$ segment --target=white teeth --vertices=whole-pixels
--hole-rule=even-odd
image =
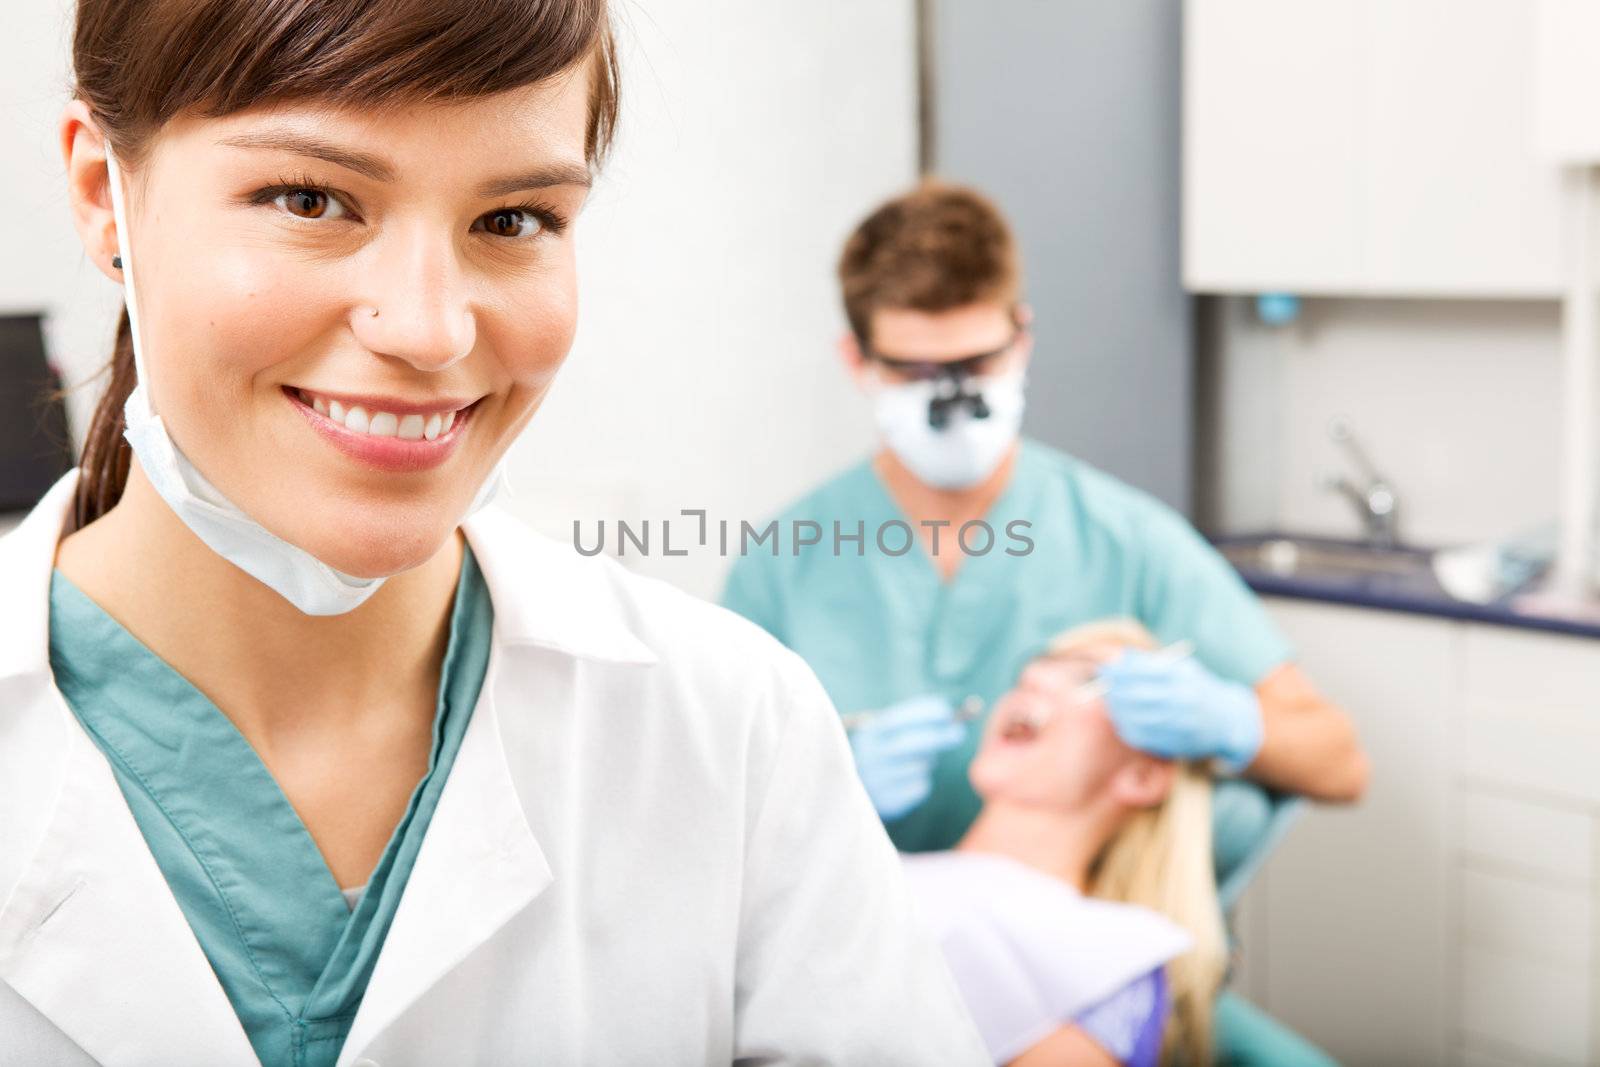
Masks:
[[[404,440],[433,440],[450,430],[455,421],[456,411],[439,412],[428,414],[413,413],[402,416],[393,413],[381,411],[370,412],[358,404],[347,408],[339,400],[332,400],[301,390],[297,390],[300,399],[331,420],[340,423],[352,432],[376,436],[397,437]]]

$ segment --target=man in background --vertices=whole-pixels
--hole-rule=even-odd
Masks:
[[[823,531],[817,544],[737,559],[723,599],[807,659],[840,709],[857,722],[850,738],[861,778],[896,845],[907,852],[946,848],[959,839],[980,808],[966,773],[981,731],[961,720],[1005,691],[1052,635],[1091,620],[1125,616],[1141,623],[1165,644],[1184,641],[1193,655],[1130,652],[1104,671],[1108,705],[1120,736],[1135,748],[1174,759],[1209,759],[1277,791],[1329,801],[1356,800],[1367,782],[1366,760],[1347,716],[1317,692],[1257,600],[1230,567],[1181,516],[1146,494],[1047,446],[1019,435],[1032,344],[1015,239],[996,207],[974,190],[929,182],[875,209],[849,238],[837,268],[850,330],[839,345],[847,371],[871,405],[882,442],[872,454],[785,509],[779,529],[807,519]],[[902,551],[901,525],[915,531],[917,543]]]

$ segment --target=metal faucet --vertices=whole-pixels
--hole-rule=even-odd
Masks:
[[[1365,485],[1358,485],[1347,477],[1327,477],[1322,482],[1322,488],[1340,493],[1350,501],[1363,525],[1368,543],[1375,547],[1392,548],[1398,544],[1398,498],[1387,480],[1378,472],[1346,421],[1337,418],[1329,426],[1329,438],[1344,450],[1364,481]]]

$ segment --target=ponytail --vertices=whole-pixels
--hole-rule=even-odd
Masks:
[[[109,383],[95,410],[88,429],[79,462],[80,471],[69,532],[81,529],[109,511],[120,499],[126,485],[131,457],[131,449],[124,437],[124,406],[136,383],[130,320],[125,308],[121,315],[109,369]]]

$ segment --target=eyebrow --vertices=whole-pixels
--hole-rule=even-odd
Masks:
[[[558,162],[536,167],[529,171],[506,178],[491,180],[482,184],[476,189],[476,196],[483,198],[493,198],[524,190],[569,185],[590,188],[592,179],[587,167],[576,163]]]
[[[218,141],[222,145],[250,149],[267,149],[308,156],[348,169],[378,182],[393,182],[397,176],[396,168],[382,157],[346,147],[317,136],[289,131],[268,131],[233,135]],[[503,196],[517,191],[566,185],[590,188],[591,176],[587,166],[574,162],[561,161],[537,166],[530,170],[503,178],[488,180],[477,187],[474,194],[482,199]]]

